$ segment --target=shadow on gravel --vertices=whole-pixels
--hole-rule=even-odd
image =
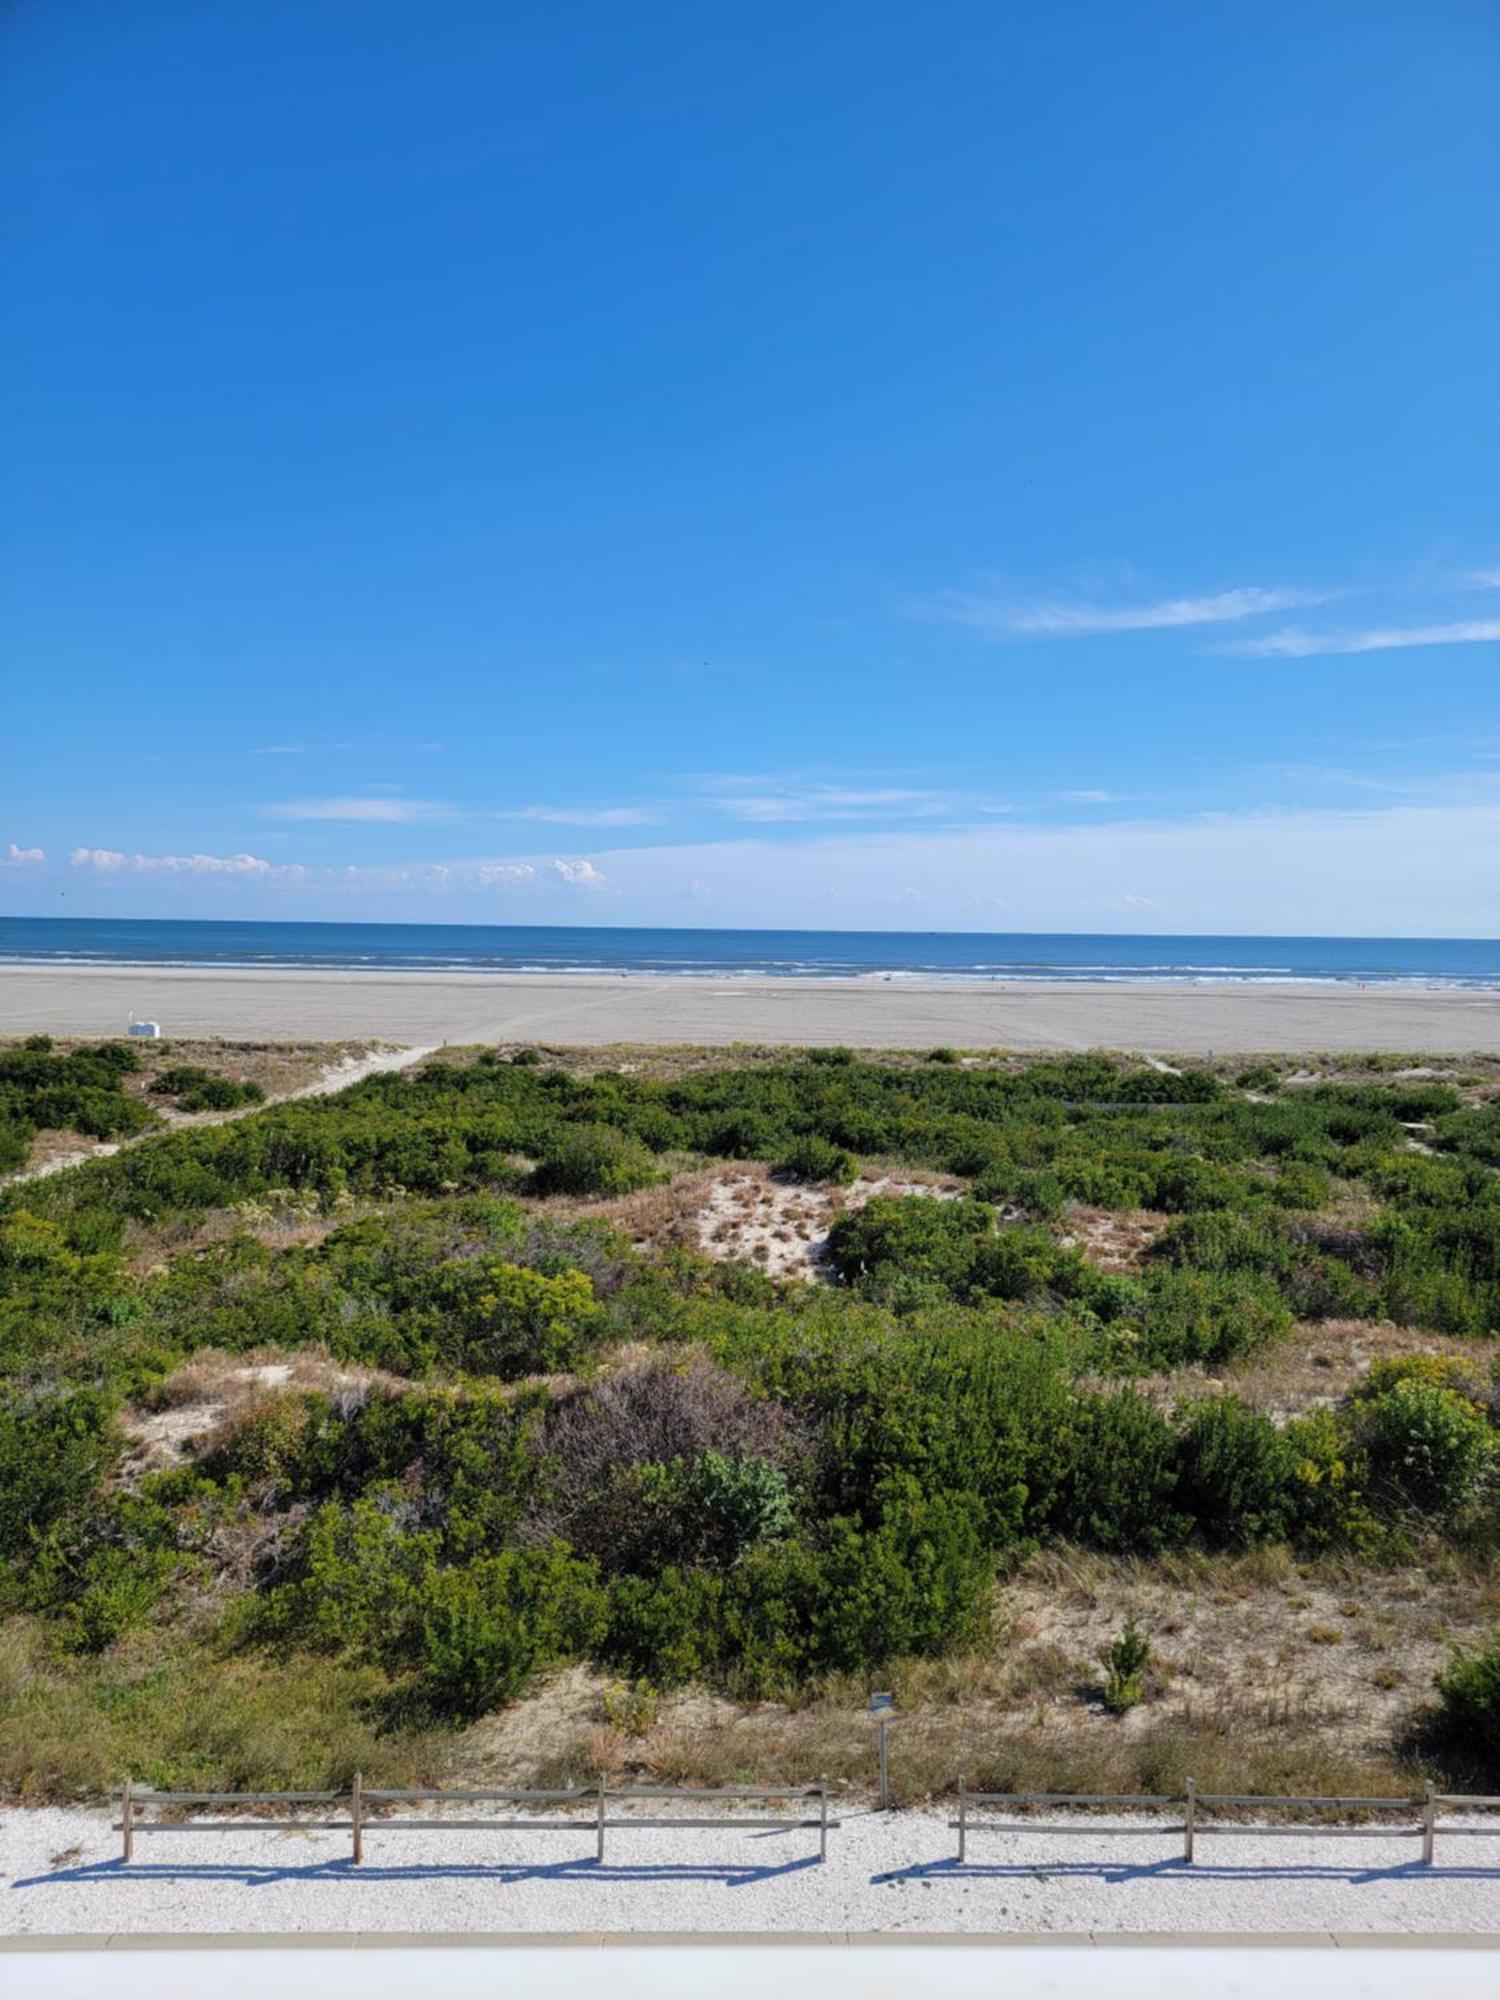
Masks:
[[[870,1877],[872,1886],[911,1881],[1082,1878],[1116,1885],[1155,1880],[1222,1882],[1340,1882],[1355,1885],[1404,1881],[1457,1880],[1500,1881],[1500,1864],[1459,1866],[1413,1862],[1364,1868],[1326,1864],[1241,1864],[1187,1863],[1177,1856],[1142,1864],[1100,1862],[960,1863],[955,1857],[890,1871]]]
[[[112,1886],[130,1882],[221,1882],[253,1887],[289,1882],[391,1883],[436,1880],[476,1880],[500,1885],[576,1881],[592,1886],[614,1883],[705,1882],[732,1888],[778,1879],[820,1866],[815,1855],[775,1864],[693,1863],[624,1864],[602,1863],[590,1857],[546,1865],[516,1863],[383,1865],[369,1860],[357,1866],[344,1856],[300,1865],[123,1862],[117,1858],[14,1880],[12,1889],[39,1889],[57,1885]]]

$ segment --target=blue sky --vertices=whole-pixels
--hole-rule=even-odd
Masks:
[[[6,693],[0,759],[0,912],[1019,929],[1500,933],[1500,231],[1500,11],[1488,0],[1232,5],[937,0],[689,5],[404,1],[13,0],[0,19],[0,524]]]

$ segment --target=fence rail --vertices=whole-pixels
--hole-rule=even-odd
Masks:
[[[122,1860],[132,1861],[136,1838],[155,1833],[243,1833],[244,1818],[150,1818],[146,1814],[192,1807],[309,1807],[315,1816],[279,1818],[273,1824],[286,1830],[344,1832],[350,1837],[352,1862],[362,1862],[366,1837],[375,1832],[461,1832],[592,1833],[597,1860],[604,1861],[607,1834],[635,1830],[815,1831],[820,1861],[827,1861],[828,1835],[842,1824],[830,1816],[827,1785],[694,1788],[606,1784],[558,1789],[459,1788],[367,1789],[359,1773],[344,1791],[167,1792],[124,1783],[115,1830],[122,1834]],[[1206,1794],[1190,1778],[1180,1795],[973,1792],[958,1779],[957,1816],[947,1824],[958,1835],[957,1860],[965,1864],[972,1835],[1028,1832],[1070,1837],[1181,1834],[1184,1863],[1193,1863],[1199,1836],[1420,1838],[1422,1863],[1433,1864],[1436,1838],[1500,1837],[1500,1823],[1469,1826],[1444,1824],[1445,1813],[1500,1813],[1500,1795],[1440,1794],[1430,1785],[1413,1796]],[[611,1813],[610,1806],[670,1800],[705,1806],[726,1801],[755,1808],[773,1802],[802,1803],[802,1813],[758,1811],[660,1816]],[[1035,1815],[1058,1807],[1158,1815],[1181,1810],[1181,1817],[1129,1824],[1040,1822]],[[420,1804],[489,1805],[513,1808],[505,1817],[392,1816],[390,1809]],[[1407,1816],[1405,1825],[1339,1825],[1306,1816],[1331,1812]],[[1303,1814],[1296,1824],[1250,1824],[1214,1815],[1247,1811]],[[1027,1817],[991,1818],[991,1808],[1008,1808]]]
[[[958,1835],[958,1862],[966,1862],[968,1837],[976,1833],[1037,1831],[1037,1819],[971,1818],[973,1807],[1007,1806],[1028,1812],[1060,1806],[1155,1811],[1181,1807],[1183,1819],[1145,1825],[1093,1824],[1048,1825],[1047,1833],[1066,1836],[1182,1834],[1184,1863],[1194,1862],[1196,1838],[1206,1835],[1241,1834],[1262,1837],[1315,1835],[1344,1838],[1398,1838],[1407,1834],[1422,1840],[1422,1863],[1431,1865],[1443,1811],[1500,1811],[1500,1795],[1438,1794],[1430,1784],[1419,1794],[1407,1796],[1204,1794],[1189,1777],[1182,1794],[1160,1795],[971,1792],[959,1778],[957,1817],[947,1823]],[[1339,1826],[1322,1821],[1252,1826],[1203,1816],[1225,1810],[1392,1813],[1416,1815],[1416,1823],[1404,1826]],[[1500,1836],[1500,1825],[1440,1828],[1445,1839],[1472,1835]]]
[[[357,1773],[349,1790],[308,1792],[170,1792],[140,1787],[128,1779],[122,1788],[120,1817],[113,1827],[122,1835],[122,1861],[132,1862],[136,1838],[157,1833],[233,1833],[246,1828],[243,1819],[143,1819],[144,1811],[199,1806],[346,1806],[346,1818],[277,1818],[275,1825],[286,1830],[346,1832],[350,1837],[352,1862],[363,1862],[365,1837],[375,1831],[435,1832],[482,1831],[594,1834],[596,1859],[603,1862],[608,1832],[631,1830],[812,1830],[818,1834],[818,1860],[826,1862],[828,1833],[841,1823],[829,1817],[827,1785],[735,1788],[609,1787],[602,1778],[596,1786],[565,1789],[367,1789]],[[653,1817],[638,1814],[610,1817],[611,1801],[687,1800],[691,1801],[807,1801],[815,1809],[798,1816],[747,1813]],[[586,1818],[577,1812],[549,1818],[534,1810],[522,1816],[458,1819],[436,1816],[389,1818],[380,1809],[421,1803],[488,1804],[528,1807],[589,1808]]]

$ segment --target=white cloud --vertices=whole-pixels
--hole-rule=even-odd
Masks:
[[[475,865],[475,880],[480,886],[488,888],[511,887],[535,880],[536,869],[530,863],[512,863],[488,862]]]
[[[1110,605],[1091,600],[1019,602],[996,587],[970,592],[946,590],[916,606],[917,614],[970,628],[993,638],[1086,636],[1126,632],[1175,629],[1222,623],[1325,602],[1335,593],[1290,588],[1247,586],[1195,597],[1180,597],[1133,605]]]
[[[152,895],[156,909],[214,915],[232,883],[238,910],[274,918],[294,896],[299,915],[337,917],[352,910],[389,921],[441,913],[454,919],[493,920],[497,909],[534,912],[534,921],[577,921],[575,910],[606,889],[610,921],[639,924],[682,922],[687,898],[711,903],[715,921],[729,926],[908,928],[918,908],[924,928],[1166,932],[1458,937],[1500,935],[1500,886],[1488,859],[1500,849],[1500,801],[1475,797],[1332,808],[1227,812],[1177,819],[1089,815],[1072,820],[1012,818],[960,827],[908,825],[871,832],[816,830],[768,841],[748,830],[725,840],[600,849],[587,856],[505,856],[343,867],[282,866],[253,855],[144,855],[103,848],[74,849],[73,864],[123,899]]]
[[[607,878],[587,859],[559,859],[551,861],[551,872],[568,885],[592,890],[601,889],[607,886]]]
[[[1058,799],[1063,802],[1087,804],[1102,804],[1116,802],[1116,795],[1102,789],[1076,789],[1062,791],[1057,794]]]
[[[354,823],[409,824],[453,817],[452,809],[438,802],[394,797],[349,796],[284,802],[265,805],[260,809],[267,817],[287,821],[325,821]]]
[[[103,874],[138,873],[179,874],[201,876],[238,876],[285,882],[304,879],[308,871],[296,864],[275,864],[248,853],[220,856],[201,853],[186,855],[151,855],[98,848],[77,847],[70,852],[69,859],[72,866]]]
[[[1487,859],[1500,849],[1500,805],[1475,804],[1247,811],[1189,818],[1010,822],[950,830],[889,829],[879,833],[823,834],[773,843],[748,837],[703,844],[608,850],[594,857],[611,881],[613,922],[671,923],[689,883],[712,895],[716,922],[732,926],[908,928],[912,901],[921,898],[923,928],[1164,932],[1456,937],[1500,935],[1500,886]]]
[[[1272,658],[1299,658],[1356,654],[1447,645],[1500,642],[1500,620],[1490,619],[1411,627],[1382,627],[1353,631],[1318,633],[1289,627],[1257,639],[1233,643],[1223,649],[1236,655]]]
[[[1473,587],[1484,589],[1500,589],[1500,566],[1480,569],[1470,573],[1467,580]]]
[[[1,858],[6,866],[33,866],[45,864],[46,858],[45,850],[40,847],[23,848],[13,841],[8,844],[5,855]]]

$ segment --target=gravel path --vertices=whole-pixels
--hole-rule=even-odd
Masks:
[[[1241,1832],[1202,1840],[1192,1869],[1180,1862],[1180,1839],[1140,1821],[1131,1834],[1067,1839],[1047,1830],[971,1838],[969,1866],[959,1870],[943,1815],[851,1813],[829,1839],[829,1862],[817,1865],[815,1834],[717,1831],[612,1831],[604,1864],[594,1861],[592,1829],[517,1834],[368,1831],[364,1866],[350,1866],[346,1833],[296,1833],[261,1824],[209,1835],[166,1833],[139,1841],[132,1866],[123,1868],[108,1815],[98,1810],[12,1808],[0,1812],[0,1930],[8,1933],[438,1931],[1095,1932],[1500,1932],[1500,1817],[1491,1818],[1492,1838],[1438,1840],[1436,1867],[1420,1867],[1415,1838],[1257,1837]]]

